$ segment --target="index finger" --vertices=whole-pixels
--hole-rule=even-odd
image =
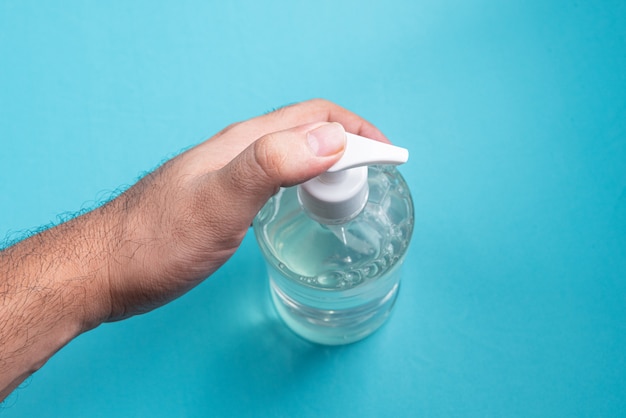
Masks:
[[[195,147],[186,154],[201,155],[200,164],[203,170],[211,171],[222,167],[258,139],[269,134],[290,129],[299,126],[327,122],[336,122],[342,124],[345,131],[387,143],[391,142],[375,126],[363,118],[348,110],[329,101],[321,99],[315,99],[283,107],[264,115],[231,125],[223,130],[207,141]]]
[[[251,142],[267,134],[292,128],[301,125],[319,122],[337,122],[343,125],[346,131],[383,142],[390,142],[378,128],[368,121],[354,113],[332,102],[322,99],[313,99],[307,101],[282,107],[264,115],[233,125],[218,135],[223,133],[241,130],[252,136]]]
[[[286,106],[278,109],[259,118],[262,119],[267,119],[270,124],[286,124],[282,129],[313,122],[337,122],[343,125],[346,131],[369,138],[385,142],[390,142],[377,127],[368,121],[354,113],[332,102],[322,99],[314,99],[308,101]]]

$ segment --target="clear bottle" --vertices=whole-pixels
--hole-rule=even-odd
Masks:
[[[267,263],[272,298],[278,314],[294,332],[313,342],[330,345],[347,344],[364,338],[380,327],[389,315],[397,297],[400,283],[400,271],[413,230],[413,203],[407,184],[397,169],[390,164],[401,164],[408,159],[408,151],[347,133],[347,146],[342,159],[325,174],[300,186],[281,189],[260,211],[253,224],[256,237]]]

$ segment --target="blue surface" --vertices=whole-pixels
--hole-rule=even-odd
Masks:
[[[259,114],[278,106],[312,97],[326,97],[372,120],[396,143],[411,150],[411,161],[401,169],[414,192],[417,222],[399,300],[390,322],[366,341],[339,348],[316,347],[293,336],[278,320],[269,303],[261,256],[250,234],[234,258],[206,282],[179,300],[150,314],[103,326],[74,340],[0,406],[0,414],[7,417],[272,416],[622,416],[626,413],[626,7],[624,1],[387,1],[374,4],[354,1],[268,2],[151,2],[0,1],[0,234],[15,238],[30,228],[56,221],[58,214],[88,209],[180,149],[208,137],[230,123]]]

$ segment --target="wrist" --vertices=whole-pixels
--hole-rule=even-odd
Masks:
[[[0,400],[27,376],[41,367],[53,354],[78,335],[97,326],[106,319],[108,308],[108,248],[111,238],[106,236],[110,228],[104,212],[99,209],[36,235],[0,252],[0,271],[3,275],[0,287]]]
[[[111,209],[111,202],[72,221],[77,225],[68,225],[75,233],[70,232],[70,236],[74,235],[76,240],[74,262],[68,265],[72,270],[56,285],[67,286],[66,292],[74,295],[74,310],[76,317],[80,322],[81,332],[85,332],[96,327],[110,319],[112,310],[111,291],[111,281],[115,271],[119,269],[117,250],[121,241],[121,226],[120,214]]]

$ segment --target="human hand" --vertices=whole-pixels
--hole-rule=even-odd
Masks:
[[[219,268],[237,249],[257,212],[281,186],[291,186],[315,177],[330,168],[342,155],[345,144],[345,130],[385,142],[386,138],[371,124],[354,114],[328,101],[313,100],[283,108],[263,116],[230,126],[210,139],[169,161],[102,209],[109,223],[107,238],[107,277],[100,281],[101,287],[92,315],[102,321],[117,320],[151,310],[185,293]]]
[[[324,172],[339,159],[345,146],[345,130],[382,141],[387,140],[375,127],[356,115],[328,101],[314,100],[284,108],[263,116],[230,126],[207,141],[172,159],[115,199],[103,206],[0,251],[0,401],[27,377],[42,366],[52,354],[76,336],[107,321],[114,321],[151,310],[185,293],[219,268],[237,249],[257,212],[280,187],[298,184]]]

